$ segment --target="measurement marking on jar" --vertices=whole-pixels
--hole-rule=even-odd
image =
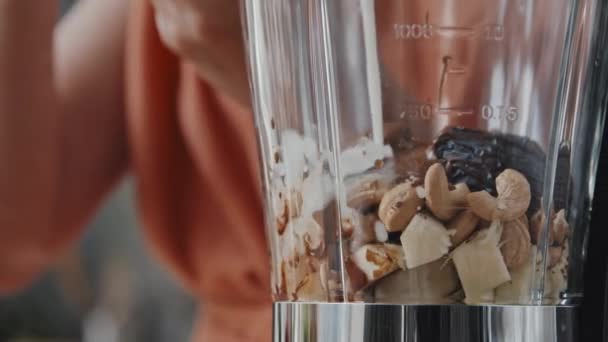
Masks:
[[[450,67],[447,71],[448,74],[465,74],[467,73],[467,69],[463,67]]]
[[[475,113],[476,112],[472,109],[464,108],[452,108],[449,107],[445,108],[438,108],[437,110],[437,115],[460,116],[458,117],[463,116],[474,115]]]
[[[519,117],[519,110],[516,106],[511,106],[501,105],[495,106],[487,104],[481,107],[481,117],[485,120],[493,120],[508,121],[512,122],[516,121]]]
[[[500,41],[504,40],[505,34],[504,26],[502,25],[498,25],[494,24],[492,25],[487,25],[483,27],[483,31],[484,39],[489,40],[496,41]]]
[[[395,38],[399,40],[407,40],[414,39],[412,40],[421,39],[430,39],[433,35],[434,27],[430,24],[395,24],[394,27]]]
[[[441,35],[447,35],[454,36],[452,35],[461,36],[474,36],[478,33],[477,32],[474,28],[470,27],[448,26],[439,26],[437,32]]]
[[[414,103],[410,104],[405,104],[405,109],[398,115],[402,119],[431,120],[433,116],[440,116],[459,117],[479,115],[481,119],[488,121],[505,121],[512,122],[517,121],[520,115],[518,107],[513,106],[484,104],[479,107],[479,110],[467,107],[436,107],[429,103]]]
[[[404,110],[400,114],[400,118],[403,119],[407,118],[411,119],[430,120],[434,112],[432,104],[424,103],[422,104],[406,104]]]
[[[479,37],[487,41],[503,41],[505,37],[505,30],[504,25],[496,24],[488,24],[477,27],[459,26],[440,26],[432,24],[428,23],[402,23],[394,24],[394,35],[396,40],[416,40],[431,39],[437,35],[447,38],[455,38],[470,39]]]

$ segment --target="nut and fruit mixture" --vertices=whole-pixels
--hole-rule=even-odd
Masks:
[[[538,257],[537,246],[539,240],[546,237],[549,242],[545,280],[545,299],[557,302],[567,282],[569,228],[566,209],[556,206],[557,211],[546,215],[541,209],[542,180],[545,167],[545,154],[536,143],[521,137],[449,127],[431,146],[411,142],[380,146],[365,138],[340,155],[340,175],[345,179],[341,185],[334,184],[336,169],[331,156],[323,156],[312,141],[291,131],[284,132],[281,150],[276,151],[272,194],[273,226],[272,243],[275,248],[274,293],[276,300],[299,301],[327,301],[342,300],[409,304],[480,303],[525,304],[531,301],[533,279],[543,266]],[[332,259],[344,260],[343,278],[331,263]]]

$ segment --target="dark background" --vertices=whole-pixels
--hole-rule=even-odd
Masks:
[[[594,206],[589,237],[587,261],[585,272],[585,288],[582,318],[582,341],[608,341],[608,298],[606,294],[608,290],[608,218],[608,124],[604,130],[604,137],[597,178]]]

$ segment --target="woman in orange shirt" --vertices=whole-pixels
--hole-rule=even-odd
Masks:
[[[0,290],[5,294],[27,284],[73,242],[104,196],[127,171],[133,173],[137,182],[138,206],[146,234],[154,251],[205,305],[193,340],[219,342],[270,341],[269,262],[265,246],[253,119],[249,109],[249,94],[241,35],[238,1],[208,0],[83,0],[57,26],[58,1],[20,0],[0,0]]]

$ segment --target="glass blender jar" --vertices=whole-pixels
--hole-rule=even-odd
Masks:
[[[606,106],[608,56],[606,52],[608,4],[599,0],[292,0],[246,0],[244,7],[256,122],[259,135],[269,244],[272,258],[272,289],[275,300],[274,341],[575,341],[577,309],[582,297],[583,265],[597,162]]]

